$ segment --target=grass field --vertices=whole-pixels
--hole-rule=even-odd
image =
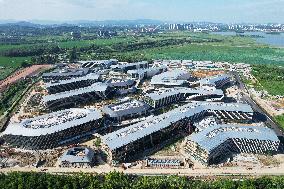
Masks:
[[[13,49],[19,49],[32,47],[36,45],[45,45],[56,44],[60,47],[62,48],[66,48],[79,47],[77,48],[83,47],[92,46],[90,45],[106,46],[118,43],[125,43],[133,41],[135,41],[135,38],[131,37],[116,37],[108,39],[104,39],[86,40],[72,40],[64,42],[55,40],[51,36],[50,36],[46,38],[38,38],[40,39],[44,39],[47,41],[51,40],[53,39],[53,41],[52,42],[40,43],[31,44],[15,45],[0,45],[0,52]]]
[[[280,95],[284,96],[284,68],[281,66],[263,65],[259,65],[255,64],[257,65],[253,65],[253,69],[252,73],[257,79],[262,87],[270,93],[268,94],[275,95]]]
[[[9,50],[12,49],[27,48],[28,48],[34,45],[35,44],[25,44],[21,45],[0,45],[0,52],[3,51]]]
[[[244,46],[240,47],[239,46],[235,46],[235,42],[233,42],[232,45],[226,44],[222,45],[203,43],[205,44],[192,44],[175,46],[167,47],[153,49],[149,49],[139,52],[149,58],[160,59],[185,59],[202,60],[223,61],[234,62],[238,63],[241,62],[255,64],[282,64],[284,60],[284,50],[277,49],[268,47],[261,47],[263,46],[257,47],[253,46],[253,47]]]
[[[69,49],[73,47],[87,47],[92,45],[101,46],[111,46],[117,44],[126,44],[141,43],[149,41],[153,41],[157,42],[168,39],[181,39],[183,38],[192,40],[192,44],[179,45],[175,45],[162,47],[148,48],[137,51],[130,51],[114,54],[114,56],[118,55],[133,56],[136,54],[142,54],[145,58],[152,59],[182,59],[205,60],[239,62],[244,62],[258,64],[258,63],[273,64],[279,64],[284,62],[284,49],[271,48],[266,45],[257,44],[252,37],[241,37],[225,36],[186,32],[170,32],[150,36],[149,35],[136,37],[130,36],[122,36],[109,39],[83,40],[75,41],[60,42],[48,43],[51,44],[58,44],[59,47]],[[17,48],[28,48],[33,45],[0,45],[0,52],[10,49]],[[0,65],[3,65],[4,60],[0,58]],[[212,42],[212,40],[218,40],[218,42]]]
[[[59,42],[57,43],[59,47],[64,48],[81,47],[87,47],[92,45],[105,46],[112,45],[118,43],[128,43],[126,42],[134,41],[134,39],[130,37],[114,37],[116,38],[107,39],[103,39],[89,40],[71,41],[63,42]]]
[[[30,59],[30,57],[6,57],[0,56],[0,66],[6,67],[17,68],[22,65],[20,64],[25,61],[29,61]]]
[[[275,119],[281,127],[282,130],[284,130],[284,115],[279,115],[281,116],[276,116]]]
[[[184,45],[179,45],[156,48],[152,48],[143,50],[128,52],[107,54],[101,58],[108,57],[137,57],[138,60],[145,59],[149,60],[154,59],[173,59],[196,60],[206,60],[227,62],[236,63],[262,64],[276,64],[278,65],[283,64],[284,50],[279,50],[274,48],[266,47],[258,47],[260,48],[252,47],[247,47],[225,46],[216,46],[209,44],[188,44]]]
[[[18,68],[21,67],[22,62],[31,60],[30,59],[30,57],[4,57],[0,56],[0,81],[8,76]]]
[[[164,39],[169,39],[173,38],[177,39],[183,38],[192,39],[193,43],[189,44],[172,45],[163,47],[148,48],[136,51],[130,51],[126,52],[109,54],[105,55],[107,57],[113,56],[114,57],[119,57],[123,56],[130,57],[138,57],[138,59],[184,59],[201,60],[224,61],[237,63],[264,64],[283,64],[284,60],[284,49],[278,48],[273,48],[266,45],[258,44],[255,42],[253,38],[247,37],[242,37],[222,36],[216,35],[200,34],[185,32],[174,32],[172,33],[160,34],[156,36],[146,37],[142,37],[138,38],[138,41],[154,40],[157,41]],[[212,40],[220,40],[217,42],[212,42]]]

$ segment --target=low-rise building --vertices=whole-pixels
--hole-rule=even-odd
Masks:
[[[64,92],[48,95],[43,97],[43,101],[49,109],[53,110],[60,109],[76,107],[76,106],[81,105],[87,104],[89,102],[96,101],[98,100],[111,98],[116,92],[114,88],[109,86],[108,84],[102,83],[94,83],[93,85],[86,87]]]
[[[138,90],[137,89],[135,86],[136,82],[135,80],[127,79],[123,79],[114,78],[107,80],[105,83],[109,86],[115,89],[117,95],[125,95],[129,94],[134,93]]]
[[[197,121],[193,123],[194,130],[197,132],[199,132],[209,127],[217,125],[219,121],[215,116],[207,116],[209,117],[205,117],[201,120],[197,120]]]
[[[126,101],[115,104],[108,105],[103,107],[103,111],[108,119],[109,120],[114,123],[118,123],[122,121],[134,118],[136,118],[147,115],[149,112],[150,106],[141,101],[135,100],[130,100]]]
[[[63,80],[66,80],[79,77],[82,77],[88,74],[89,73],[89,69],[87,68],[82,68],[78,69],[58,69],[48,73],[44,73],[42,76],[43,81],[47,83],[47,82]]]
[[[143,99],[143,100],[152,107],[154,108],[158,108],[163,107],[169,105],[173,103],[177,103],[181,101],[183,101],[187,99],[199,101],[221,101],[224,96],[223,91],[219,89],[208,89],[202,88],[198,89],[192,88],[178,87],[174,87],[176,88],[163,88],[158,91],[152,92],[154,93],[146,94]]]
[[[143,62],[129,63],[119,63],[116,65],[112,65],[111,67],[112,71],[117,72],[126,73],[130,70],[145,69],[149,67],[149,63],[146,61],[141,61]]]
[[[151,81],[151,85],[155,86],[156,87],[169,87],[180,86],[184,86],[188,85],[188,81],[193,78],[192,77],[191,74],[183,70],[177,69],[174,70],[168,71],[152,77]]]
[[[146,162],[146,166],[150,167],[159,168],[178,168],[182,167],[184,163],[181,160],[177,159],[147,159]]]
[[[230,76],[225,74],[223,74],[221,75],[213,76],[205,78],[200,80],[199,82],[201,86],[213,86],[217,88],[223,88],[223,87],[231,82]]]
[[[83,68],[88,68],[93,70],[93,69],[97,70],[95,69],[108,69],[113,65],[114,65],[118,64],[118,60],[114,59],[109,59],[111,60],[96,60],[82,61],[78,61],[78,63],[81,64],[82,69]]]
[[[90,86],[96,82],[97,82],[101,79],[100,75],[92,73],[82,77],[79,77],[66,80],[61,80],[59,81],[46,83],[45,86],[49,94],[61,93],[62,92],[69,91],[86,87]]]
[[[59,163],[58,161],[59,167],[70,168],[89,168],[93,167],[94,163],[95,156],[95,152],[91,148],[81,147],[76,147],[69,149],[63,153],[63,154],[59,159]]]
[[[153,67],[145,69],[143,69],[131,70],[127,71],[128,76],[133,79],[138,80],[148,79],[158,74],[160,74],[167,70],[167,68],[163,66],[159,67]]]

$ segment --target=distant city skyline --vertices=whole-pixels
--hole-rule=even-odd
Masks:
[[[152,19],[164,21],[186,22],[203,21],[229,23],[284,23],[284,0],[198,0],[139,0],[29,0],[25,1],[19,0],[0,0],[0,20],[16,20],[21,21],[40,20],[61,21],[59,22],[79,20],[121,20]]]

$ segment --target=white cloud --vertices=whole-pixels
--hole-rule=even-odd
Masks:
[[[59,20],[70,20],[91,19],[95,20],[114,19],[126,19],[128,18],[133,19],[137,17],[142,17],[143,19],[143,14],[140,16],[142,12],[142,8],[145,8],[146,3],[137,2],[137,0],[25,0],[27,1],[19,0],[0,0],[2,2],[0,8],[0,19],[19,19],[23,20],[34,19]]]
[[[108,8],[115,7],[123,5],[128,5],[130,2],[130,0],[65,0],[66,3],[69,3],[78,6],[91,7],[104,8]]]
[[[122,19],[128,19],[149,18],[166,20],[203,21],[237,22],[242,21],[255,22],[282,22],[284,19],[284,13],[283,9],[284,5],[284,0],[201,0],[118,0],[0,0],[0,19],[6,19],[29,20],[33,19],[42,20],[80,20],[84,19],[93,20]]]

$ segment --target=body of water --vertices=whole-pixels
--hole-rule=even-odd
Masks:
[[[262,32],[246,32],[241,34],[241,35],[250,36],[262,36],[260,37],[255,37],[256,41],[259,43],[266,44],[277,47],[284,47],[284,33],[276,34],[269,34]],[[234,36],[237,34],[234,32],[212,32],[212,34],[216,34],[226,36]]]

